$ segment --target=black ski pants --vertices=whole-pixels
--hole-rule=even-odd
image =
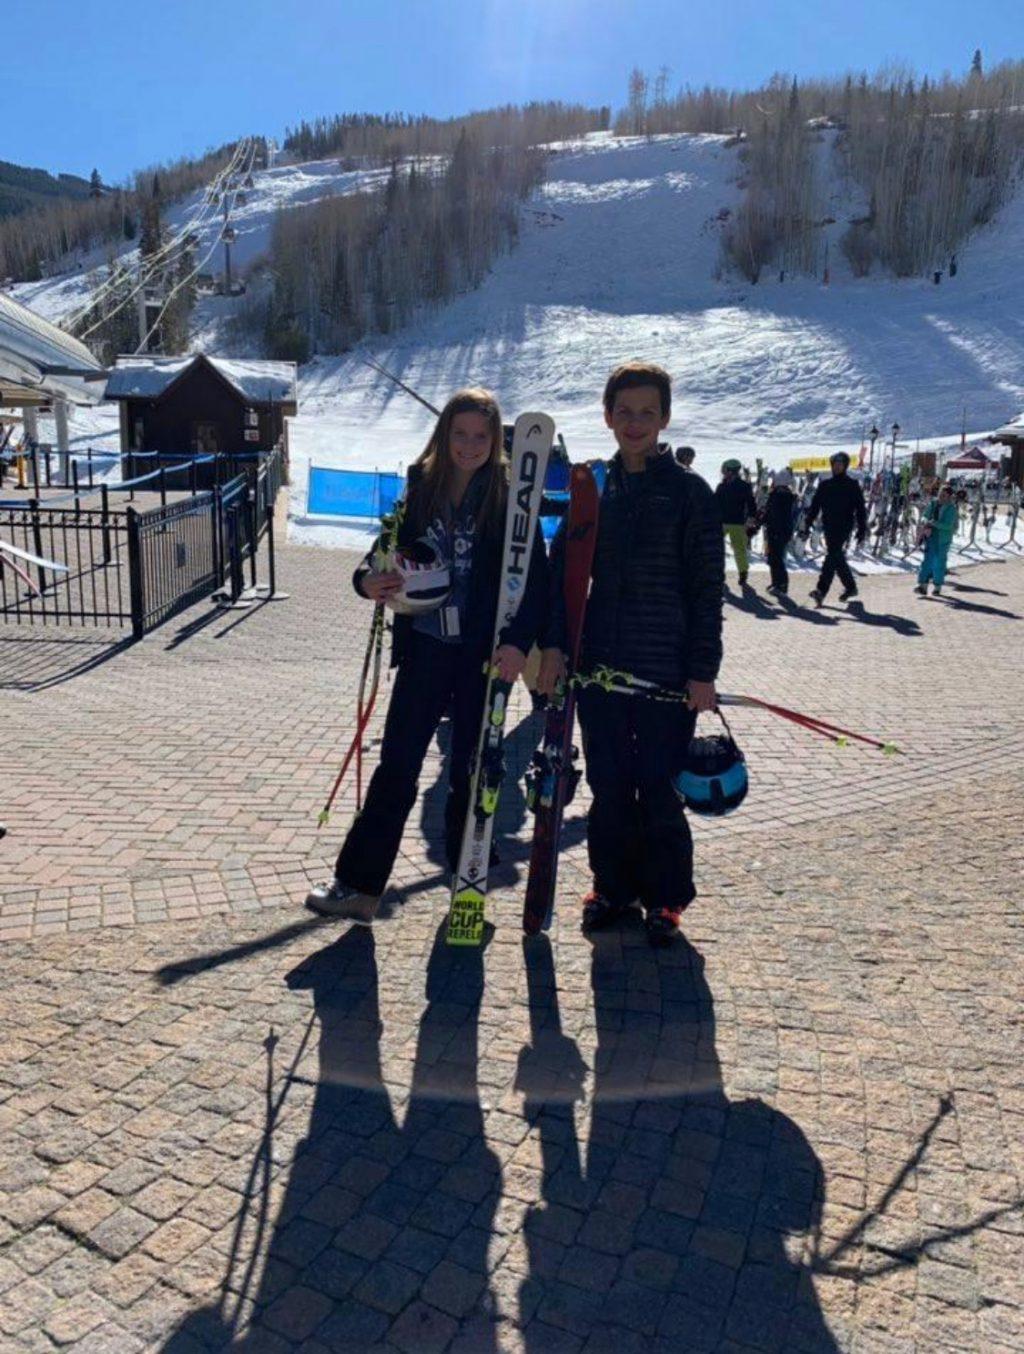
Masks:
[[[593,796],[587,827],[588,852],[596,890],[615,904],[625,906],[639,897],[645,909],[684,908],[693,898],[693,844],[682,803],[672,786],[672,778],[679,770],[697,718],[683,705],[585,687],[579,695],[578,706],[586,764],[587,781]]]
[[[847,538],[825,535],[826,554],[816,587],[823,598],[828,593],[834,577],[838,575],[845,591],[858,592],[855,578],[846,559],[845,553]]]
[[[384,892],[398,852],[406,820],[416,801],[419,777],[430,742],[447,710],[451,709],[452,735],[449,756],[449,786],[445,809],[446,848],[450,867],[456,864],[469,802],[470,766],[479,734],[486,684],[483,668],[486,654],[467,652],[464,645],[448,644],[413,631],[407,653],[398,669],[385,724],[380,763],[372,775],[362,811],[356,816],[337,859],[335,873],[341,883],[376,897]]]
[[[767,553],[772,586],[783,591],[788,591],[789,578],[786,562],[786,553],[791,539],[792,533],[781,534],[766,532]]]

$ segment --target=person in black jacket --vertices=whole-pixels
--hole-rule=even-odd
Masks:
[[[658,437],[670,420],[671,384],[667,372],[652,364],[630,363],[613,371],[604,393],[605,420],[618,445],[603,487],[581,654],[579,708],[588,783],[594,796],[588,819],[588,850],[595,886],[583,899],[583,929],[593,929],[615,921],[638,897],[645,909],[648,934],[653,944],[667,943],[677,932],[682,911],[694,898],[692,839],[672,778],[679,770],[699,712],[715,708],[715,682],[722,656],[723,537],[715,498],[702,478],[681,468]],[[549,696],[565,674],[565,636],[562,594],[564,527],[552,546],[550,623],[539,685]],[[606,690],[585,680],[601,668],[687,693],[689,704]]]
[[[786,565],[786,552],[793,535],[797,503],[793,488],[793,474],[787,467],[776,472],[764,511],[764,524],[771,583],[767,592],[784,596],[788,593],[788,571]]]
[[[384,730],[380,763],[372,776],[363,809],[354,821],[337,858],[334,879],[311,890],[305,905],[323,915],[371,922],[398,852],[406,819],[415,802],[421,765],[443,715],[451,709],[452,731],[445,822],[447,855],[452,870],[456,865],[469,801],[470,765],[478,736],[486,688],[485,665],[492,646],[500,577],[508,486],[499,407],[489,392],[474,388],[458,392],[446,405],[421,457],[409,470],[407,493],[397,544],[403,548],[425,541],[451,571],[452,591],[438,609],[394,616],[391,664],[398,668]],[[516,681],[544,622],[547,599],[546,563],[542,539],[537,531],[522,602],[513,621],[503,630],[491,660],[503,680]],[[353,584],[359,595],[395,608],[405,583],[396,569],[375,570],[379,540],[354,573]]]
[[[809,595],[819,607],[823,603],[835,575],[839,576],[844,589],[839,600],[847,601],[856,596],[858,589],[845,555],[848,539],[856,527],[857,546],[863,545],[867,530],[866,509],[861,485],[848,475],[850,459],[846,453],[838,452],[830,458],[832,477],[819,483],[807,514],[802,535],[807,538],[820,511],[826,546],[826,555],[816,586]]]
[[[738,580],[741,587],[746,585],[749,571],[749,538],[747,532],[747,524],[756,517],[757,510],[755,497],[750,483],[742,477],[740,460],[731,458],[722,463],[722,478],[715,490],[715,497],[718,503],[724,535],[730,539],[738,572]]]

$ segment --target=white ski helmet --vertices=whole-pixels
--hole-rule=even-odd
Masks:
[[[452,586],[451,569],[428,540],[421,539],[395,551],[391,566],[403,576],[403,588],[389,600],[392,609],[399,614],[414,614],[438,609],[449,597]]]

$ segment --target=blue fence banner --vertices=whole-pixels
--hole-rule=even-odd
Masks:
[[[404,489],[405,476],[390,472],[362,471],[310,466],[307,499],[308,514],[354,518],[378,519],[392,508]]]

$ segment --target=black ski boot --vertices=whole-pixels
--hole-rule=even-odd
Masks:
[[[842,592],[839,599],[842,602],[850,601],[858,596],[858,591],[855,587],[854,589],[849,589]]]
[[[683,909],[673,909],[665,907],[649,911],[645,920],[645,928],[649,944],[658,948],[672,944],[680,932],[680,923]]]
[[[816,607],[820,609],[824,600],[823,594],[816,588],[811,590],[809,595]]]
[[[583,896],[583,909],[581,929],[586,933],[606,928],[619,920],[628,909],[628,905],[617,905],[594,889]]]

